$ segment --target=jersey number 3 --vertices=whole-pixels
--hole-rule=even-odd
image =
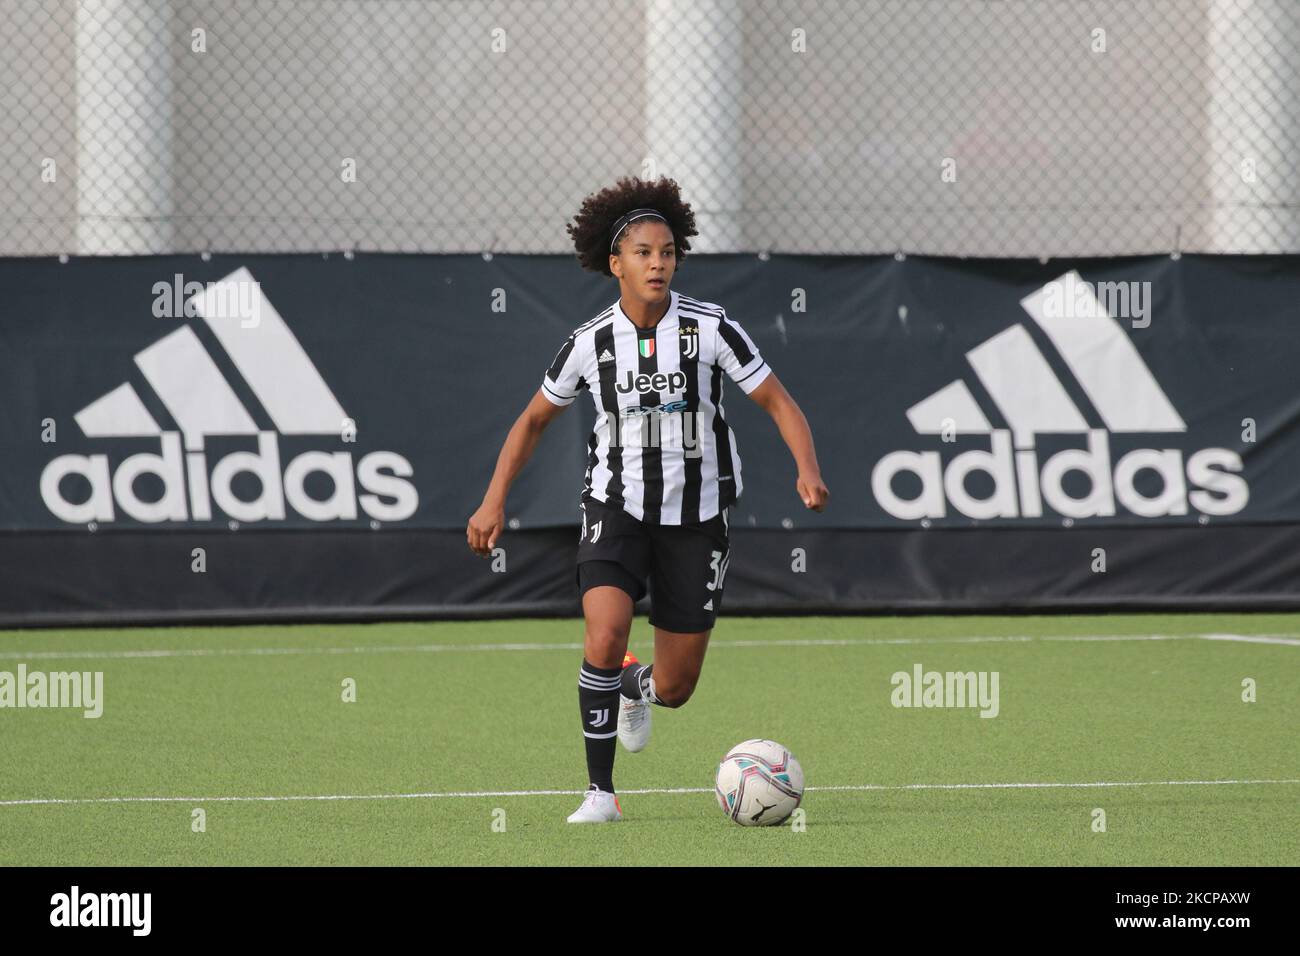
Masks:
[[[711,552],[712,558],[710,566],[713,571],[713,579],[705,585],[709,591],[722,589],[726,571],[729,563],[729,551],[725,554],[720,551],[715,550]]]

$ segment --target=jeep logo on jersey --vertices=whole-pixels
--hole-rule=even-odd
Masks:
[[[128,380],[83,408],[73,417],[86,438],[157,437],[160,453],[131,454],[111,469],[108,454],[64,454],[47,463],[40,477],[40,496],[54,516],[71,523],[116,521],[118,509],[140,522],[212,520],[214,504],[225,516],[242,521],[284,520],[287,506],[312,521],[356,520],[359,506],[371,520],[402,521],[414,515],[419,500],[408,459],[392,451],[372,451],[355,462],[350,451],[306,451],[282,465],[277,435],[329,435],[351,442],[357,429],[286,324],[244,267],[193,296],[194,313],[202,317],[273,424],[274,430],[260,429],[193,329],[185,324],[136,354],[134,362],[180,430],[163,430]],[[215,306],[232,282],[252,288],[261,322],[251,328]],[[257,451],[234,451],[209,465],[204,452],[205,436],[256,436]],[[59,486],[68,475],[81,475],[92,489],[84,503],[68,502]],[[244,501],[231,490],[235,477],[247,471],[259,479],[260,492],[254,500]],[[144,473],[160,479],[164,490],[157,502],[139,499],[133,484]],[[315,471],[327,474],[334,492],[324,501],[306,494],[305,483]]]
[[[643,373],[633,377],[631,370],[626,370],[624,381],[616,384],[617,391],[625,394],[634,391],[638,393],[655,392],[659,393],[670,392],[678,392],[685,389],[687,380],[685,372],[677,371],[669,373]]]
[[[939,435],[948,443],[958,435],[988,435],[989,450],[967,450],[944,462],[938,450],[889,452],[876,463],[870,478],[875,499],[888,514],[903,520],[944,518],[949,505],[965,517],[981,520],[1043,517],[1045,507],[1069,519],[1114,516],[1118,507],[1138,517],[1185,516],[1190,506],[1205,515],[1233,515],[1244,509],[1250,497],[1239,453],[1224,447],[1203,448],[1188,454],[1170,447],[1132,449],[1112,462],[1110,435],[1128,433],[1185,433],[1188,429],[1121,326],[1100,304],[1063,317],[1044,307],[1054,282],[1024,298],[1020,303],[1060,355],[1105,428],[1092,428],[1023,324],[1014,325],[965,353],[969,365],[1010,428],[993,428],[963,378],[955,380],[907,409],[906,416],[918,435]],[[1083,435],[1087,447],[1061,450],[1040,463],[1034,443],[1037,434]],[[1062,480],[1072,471],[1085,475],[1091,490],[1081,498],[1066,492]],[[967,477],[980,473],[993,490],[985,497],[975,497],[966,486]],[[900,496],[893,479],[909,473],[921,491],[913,497]],[[1144,473],[1156,475],[1157,494],[1137,477]],[[1087,289],[1076,272],[1064,277]]]

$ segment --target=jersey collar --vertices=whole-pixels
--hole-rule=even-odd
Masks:
[[[621,307],[621,297],[615,300],[614,309],[617,316],[621,316],[624,322],[643,335],[654,335],[659,329],[669,327],[678,319],[679,293],[670,289],[670,307],[655,327],[648,329],[643,329],[635,324],[625,313]]]

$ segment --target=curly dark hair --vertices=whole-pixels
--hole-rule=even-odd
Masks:
[[[617,184],[587,197],[573,222],[566,227],[573,240],[580,266],[586,270],[612,276],[609,264],[611,230],[616,221],[627,212],[642,207],[653,208],[663,214],[673,234],[678,268],[690,249],[689,237],[697,235],[694,214],[689,204],[683,201],[676,181],[663,177],[654,182],[632,177],[618,179]],[[618,252],[626,235],[625,230],[614,252]]]

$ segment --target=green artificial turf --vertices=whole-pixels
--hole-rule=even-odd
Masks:
[[[625,821],[580,828],[564,823],[587,783],[576,697],[582,621],[552,620],[0,632],[0,669],[103,671],[105,709],[97,720],[68,709],[0,709],[0,865],[499,864],[1300,865],[1300,645],[1208,640],[1191,635],[1218,633],[1300,636],[1300,615],[1146,615],[721,618],[693,699],[680,710],[655,709],[652,744],[639,755],[620,750],[614,773]],[[800,827],[741,828],[722,816],[711,790],[716,762],[732,745],[753,736],[777,739],[801,760],[808,785]],[[999,672],[999,715],[982,719],[975,708],[895,708],[891,674],[923,670]],[[1151,783],[1147,786],[928,789],[935,784]],[[651,660],[653,633],[641,617],[633,625],[632,650]],[[1050,640],[1070,636],[1167,635],[1167,640]],[[11,802],[143,797],[177,800],[16,804]],[[1258,700],[1242,702],[1242,679],[1255,679]],[[356,703],[341,700],[346,678],[356,681]],[[220,800],[288,796],[368,799]],[[196,808],[206,813],[206,832],[192,830]],[[1172,781],[1292,781],[1207,785]],[[1093,831],[1096,809],[1105,812],[1106,832]]]

